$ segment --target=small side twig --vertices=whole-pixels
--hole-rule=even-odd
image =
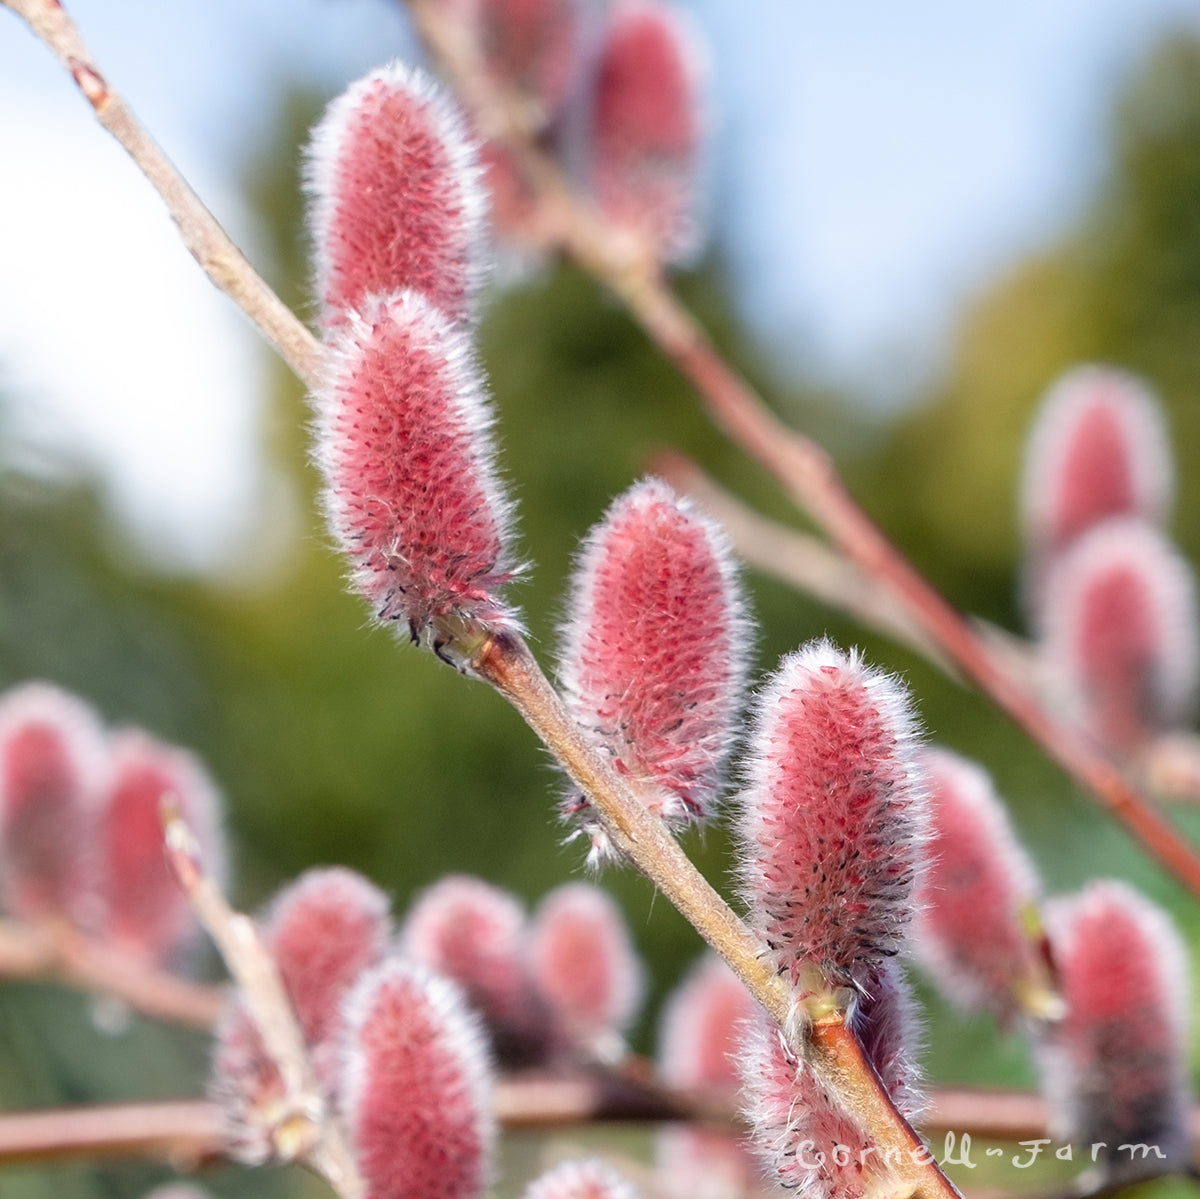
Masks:
[[[181,1100],[177,1101],[53,1108],[44,1111],[0,1113],[0,1166],[37,1162],[126,1158],[164,1161],[179,1171],[191,1170],[208,1161],[223,1158],[220,1114],[215,1105],[205,1100]]]
[[[189,980],[154,967],[68,929],[37,928],[11,920],[0,920],[0,979],[49,980],[104,996],[118,999],[143,1014],[170,1023],[203,1030],[211,1029],[221,1010],[223,994],[222,988]]]
[[[268,1054],[278,1070],[283,1084],[288,1118],[282,1122],[277,1137],[280,1149],[323,1176],[343,1199],[360,1199],[365,1190],[339,1122],[329,1108],[315,1075],[305,1044],[276,965],[251,918],[234,910],[204,870],[195,837],[170,799],[164,802],[164,830],[167,858],[197,917],[214,942],[247,1005]]]

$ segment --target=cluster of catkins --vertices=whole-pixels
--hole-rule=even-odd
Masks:
[[[79,932],[148,965],[177,965],[194,941],[198,929],[185,898],[168,869],[162,849],[161,800],[170,796],[195,832],[203,854],[219,878],[224,857],[217,791],[198,759],[186,751],[164,743],[138,728],[107,730],[86,702],[48,683],[21,684],[0,696],[0,900],[9,915],[48,931]]]
[[[317,459],[326,480],[325,503],[331,529],[353,563],[353,581],[383,621],[403,621],[413,637],[460,663],[483,631],[516,624],[516,613],[498,594],[521,568],[512,548],[512,509],[493,461],[486,380],[476,359],[472,331],[489,255],[488,199],[479,147],[461,113],[421,73],[397,63],[367,75],[333,102],[311,138],[307,172],[316,287],[326,358],[325,381],[315,398]],[[617,3],[608,14],[592,88],[591,172],[598,206],[616,223],[643,220],[646,238],[662,248],[678,218],[648,215],[686,206],[697,138],[687,42],[670,12],[655,3]],[[455,18],[492,71],[554,112],[583,52],[574,7],[564,0],[532,5],[465,0]]]
[[[1197,611],[1193,574],[1164,531],[1173,489],[1172,461],[1162,413],[1152,393],[1135,378],[1110,368],[1087,366],[1070,371],[1048,393],[1031,434],[1024,477],[1022,503],[1026,550],[1023,593],[1044,669],[1049,698],[1102,749],[1121,761],[1136,762],[1160,739],[1185,727],[1193,711],[1198,674]]]
[[[315,398],[317,445],[332,532],[352,563],[352,582],[384,619],[467,670],[476,648],[519,622],[501,591],[514,572],[510,507],[497,482],[484,383],[470,346],[480,213],[472,151],[451,108],[424,80],[396,67],[369,76],[335,101],[315,133],[308,177],[327,360],[326,384]],[[752,923],[784,974],[804,995],[846,1007],[863,1048],[897,1106],[910,1116],[920,1108],[908,1046],[907,988],[893,960],[902,947],[926,819],[913,716],[902,686],[825,641],[789,656],[762,691],[747,759],[747,787],[738,799],[743,887]],[[571,589],[559,668],[567,709],[645,806],[677,830],[712,815],[718,802],[744,690],[749,629],[726,542],[719,528],[651,478],[620,496],[584,543]],[[766,1020],[756,1021],[743,1054],[753,1116],[778,1182],[861,1192],[889,1179],[892,1165],[871,1154],[873,1135]],[[591,838],[595,858],[612,853],[602,823],[584,797],[568,792],[563,814]],[[849,1164],[833,1160],[815,1171],[803,1153],[804,1141],[848,1148]]]
[[[735,811],[741,888],[749,920],[778,972],[796,987],[796,1025],[785,1032],[750,1014],[736,1050],[757,1146],[772,1181],[818,1195],[850,1199],[902,1184],[867,1124],[801,1050],[806,1013],[840,1011],[895,1107],[906,1117],[920,1114],[908,987],[898,962],[919,907],[923,946],[966,997],[1014,1013],[1060,1016],[1040,1041],[1055,1098],[1073,1134],[1153,1132],[1177,1164],[1178,1015],[1167,997],[1180,993],[1163,962],[1164,923],[1126,889],[1107,883],[1045,911],[1053,969],[1035,922],[1034,886],[1000,812],[967,787],[966,810],[945,798],[956,758],[921,746],[904,687],[822,640],[786,657],[758,694]],[[351,562],[353,584],[378,614],[465,671],[488,642],[519,629],[519,615],[503,593],[517,571],[510,503],[496,470],[485,384],[471,341],[483,257],[484,207],[477,150],[454,109],[427,80],[400,66],[370,74],[334,103],[314,135],[308,178],[326,373],[315,400],[317,449],[331,531]],[[744,685],[748,625],[721,531],[653,478],[623,494],[587,538],[573,579],[558,668],[567,709],[639,800],[676,830],[712,815],[720,799]],[[457,990],[408,957],[323,967],[318,992],[341,977],[347,996],[307,1011],[302,987],[288,983],[325,1086],[351,1127],[370,1198],[480,1195],[486,1120],[478,1097],[482,1068]],[[438,970],[457,972],[513,1060],[546,1052],[571,1021],[549,1016],[541,1030],[528,1017],[555,998],[527,987],[536,970],[536,937],[500,962],[433,921]],[[275,1085],[248,1019],[235,1006],[224,1040],[228,1079],[266,1075],[236,1127],[251,1131]],[[514,8],[466,3],[481,45],[509,80],[538,91],[539,68],[514,81],[514,67],[481,30]],[[614,852],[587,797],[568,791],[562,813],[590,839],[597,860]],[[1052,596],[1060,545],[1043,538],[1030,562],[1030,596]],[[520,913],[489,908],[486,943],[524,941]],[[267,919],[284,978],[290,898]],[[1140,1037],[1136,1068],[1111,1047],[1118,1027]],[[472,1164],[455,1183],[428,1172],[447,1158]],[[456,1123],[429,1133],[430,1111]],[[594,1028],[585,1037],[593,1054],[605,1052]],[[1103,946],[1089,930],[1108,926]]]
[[[694,251],[699,241],[694,198],[703,123],[700,100],[702,68],[698,42],[680,11],[657,0],[617,0],[598,9],[575,0],[453,0],[447,5],[457,33],[469,47],[475,66],[519,119],[525,137],[556,164],[586,198],[609,235],[624,236],[661,261],[680,263]],[[497,231],[515,244],[535,245],[543,238],[542,215],[519,151],[499,139],[483,143],[480,154]]]
[[[1036,872],[1014,835],[991,780],[981,767],[942,749],[928,749],[923,756],[931,786],[933,840],[918,904],[915,945],[933,980],[964,1009],[990,1008],[1006,1025],[1020,1019],[1031,1034],[1056,1133],[1111,1180],[1184,1168],[1189,1160],[1186,955],[1167,915],[1122,882],[1096,881],[1078,895],[1042,903]],[[1116,760],[1132,764],[1164,736],[1180,729],[1191,712],[1197,668],[1195,593],[1190,569],[1162,532],[1171,490],[1170,454],[1163,419],[1153,395],[1134,378],[1112,369],[1090,366],[1068,372],[1048,393],[1030,438],[1023,493],[1026,552],[1023,584],[1049,703]]]
[[[367,880],[344,868],[310,870],[277,895],[259,921],[265,946],[277,965],[329,1111],[342,1120],[369,1199],[469,1199],[483,1195],[491,1178],[495,1136],[491,1094],[493,1061],[510,1067],[591,1063],[599,1052],[612,1056],[641,999],[641,969],[619,912],[606,894],[588,883],[567,884],[547,896],[530,922],[517,898],[476,878],[450,875],[419,896],[398,932],[393,934],[387,897]],[[235,992],[218,1027],[213,1053],[211,1091],[223,1113],[227,1148],[249,1165],[285,1158],[295,1149],[289,1139],[289,1095],[241,995]]]
[[[991,1009],[1007,1025],[1020,1018],[1032,1040],[1060,1157],[1087,1162],[1108,1182],[1187,1169],[1190,1158],[1190,1090],[1188,1082],[1188,973],[1183,942],[1166,914],[1125,883],[1098,879],[1076,895],[1042,901],[1036,872],[1013,832],[992,781],[982,767],[944,749],[924,750],[931,791],[933,833],[918,903],[914,945],[931,978],[961,1009]]]

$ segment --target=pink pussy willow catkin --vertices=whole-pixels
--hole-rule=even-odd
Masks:
[[[413,637],[440,651],[466,629],[511,625],[517,618],[499,592],[517,571],[510,554],[512,511],[498,478],[490,430],[492,419],[485,384],[469,340],[419,294],[410,291],[377,300],[363,315],[353,315],[331,340],[327,382],[316,397],[317,460],[325,479],[325,503],[330,528],[352,564],[352,584],[373,606],[380,622],[401,621]]]
[[[989,1007],[1007,1018],[1016,1012],[1034,972],[1037,947],[1028,924],[1035,912],[1039,888],[1033,865],[1016,839],[1005,810],[984,768],[943,748],[929,747],[921,754],[930,782],[931,835],[926,854],[926,865],[917,895],[913,940],[917,956],[927,965],[930,979],[963,1009]]]
[[[608,752],[615,767],[652,811],[676,828],[712,815],[722,785],[744,691],[749,630],[731,552],[722,531],[660,480],[642,480],[615,501],[584,543],[574,575],[559,669],[571,713]]]
[[[410,962],[392,958],[362,978],[347,1001],[341,1100],[351,1144],[365,1187],[365,1199],[482,1199],[490,1180],[496,1131],[491,1103],[491,1077],[484,1032],[456,985]]]
[[[1136,515],[1157,523],[1163,518],[1172,491],[1172,470],[1163,417],[1156,399],[1140,381],[1122,371],[1096,366],[1084,366],[1064,374],[1048,394],[1031,431],[1023,485],[1022,503],[1027,539],[1040,551],[1057,552],[1100,520],[1117,515]]]
[[[56,919],[74,921],[83,916],[95,884],[94,855],[97,809],[108,776],[108,755],[104,732],[96,715],[84,701],[51,684],[36,682],[17,686],[0,696],[0,892],[6,912],[26,920]]]
[[[748,753],[749,785],[740,797],[741,879],[752,922],[768,944],[781,973],[796,979],[805,964],[819,966],[832,985],[865,984],[882,959],[897,954],[912,911],[912,891],[927,827],[925,780],[916,755],[916,724],[907,693],[898,680],[864,665],[858,653],[843,653],[827,641],[816,641],[787,657],[761,693]]]
[[[1044,632],[1038,649],[1046,670],[1051,699],[1060,702],[1064,713],[1111,753],[1133,753],[1154,736],[1181,727],[1193,710],[1200,667],[1195,586],[1190,566],[1155,527],[1136,517],[1121,517],[1098,524],[1076,542],[1056,562],[1046,578]]]
[[[456,108],[423,73],[395,63],[365,76],[334,101],[314,131],[308,151],[306,182],[310,197],[309,221],[315,257],[316,288],[326,329],[345,323],[352,311],[361,311],[373,296],[414,289],[454,323],[470,318],[486,261],[486,199],[474,145]]]
[[[1111,1181],[1186,1169],[1191,1147],[1187,1038],[1189,1007],[1186,951],[1167,914],[1124,883],[1102,880],[1091,883],[1081,894],[1049,904],[1045,917],[1067,1009],[1062,1021],[1043,1030],[1038,1053],[1043,1083],[1055,1120],[1053,1135],[1078,1143]]]
[[[200,928],[165,859],[161,810],[164,799],[171,798],[198,839],[206,872],[219,882],[225,875],[225,844],[220,825],[220,801],[217,789],[199,760],[185,750],[164,743],[139,729],[117,731],[111,738],[111,774],[100,817],[99,886],[104,935],[118,948],[152,962],[170,962],[195,941]]]
[[[463,990],[470,1004],[483,1018],[500,1064],[525,1066],[546,1056],[553,1040],[544,1003],[534,991],[525,960],[529,928],[525,908],[515,895],[477,878],[453,873],[439,880],[417,896],[401,927],[399,942],[403,953],[438,973],[454,980]]]
[[[389,899],[365,878],[349,870],[337,867],[309,870],[275,896],[262,920],[263,943],[273,958],[326,1097],[332,1099],[340,1069],[343,1001],[362,974],[385,958],[390,934]],[[289,1119],[283,1080],[266,1050],[243,995],[235,992],[218,1026],[212,1049],[209,1094],[221,1111],[225,1144],[234,1157],[247,1164],[260,1164],[276,1156],[275,1135],[280,1122]]]
[[[608,13],[592,87],[587,168],[590,185],[602,216],[616,228],[630,229],[645,238],[667,262],[685,260],[698,241],[694,209],[697,168],[702,129],[699,58],[692,33],[677,10],[654,0],[619,0]]]

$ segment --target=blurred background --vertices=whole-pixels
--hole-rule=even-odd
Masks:
[[[138,723],[200,751],[227,794],[235,900],[251,909],[302,868],[338,861],[368,874],[405,906],[412,893],[451,869],[476,873],[533,900],[582,866],[552,817],[556,777],[530,733],[497,697],[369,626],[317,519],[302,390],[194,267],[153,195],[28,31],[5,13],[0,38],[0,686],[43,677],[81,693],[113,724]],[[1015,494],[1023,437],[1036,401],[1061,369],[1083,360],[1108,361],[1144,374],[1168,409],[1180,476],[1172,533],[1194,563],[1200,558],[1200,353],[1200,11],[1184,0],[1019,0],[986,4],[695,0],[692,13],[711,46],[708,254],[678,285],[722,346],[788,419],[828,445],[864,506],[956,605],[1017,631]],[[416,55],[403,8],[392,0],[78,1],[70,6],[101,66],[286,301],[310,314],[298,170],[307,129],[331,95],[381,59]],[[571,269],[551,269],[496,288],[480,334],[532,574],[519,596],[546,662],[576,542],[658,448],[676,446],[769,514],[796,520],[758,471],[714,434],[681,382],[605,294]],[[1127,878],[1170,909],[1196,945],[1200,912],[1001,717],[912,656],[779,585],[751,576],[761,671],[803,640],[825,632],[908,678],[931,736],[990,768],[1052,893],[1105,873]],[[197,1093],[205,1070],[203,1042],[139,1021],[116,1039],[95,1032],[82,998],[45,987],[0,987],[0,1107]],[[928,1067],[934,1080],[1032,1085],[1024,1043],[951,1014],[927,990]],[[684,921],[628,871],[603,878],[622,904],[654,981],[636,1047],[651,1050],[658,1003],[699,947]],[[161,1170],[61,1168],[0,1173],[4,1199],[138,1197]],[[226,1172],[207,1180],[221,1196],[321,1194],[296,1174]],[[719,827],[687,844],[713,883],[728,893],[727,839]],[[1200,838],[1200,819],[1185,811],[1179,822]]]

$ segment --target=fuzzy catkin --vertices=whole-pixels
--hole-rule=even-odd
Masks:
[[[1052,1135],[1097,1148],[1097,1164],[1109,1181],[1126,1181],[1144,1174],[1166,1173],[1186,1167],[1190,1154],[1190,1091],[1186,1074],[1188,1001],[1187,958],[1180,936],[1165,913],[1124,883],[1099,879],[1076,896],[1055,901],[1047,907],[1046,922],[1067,1010],[1062,1021],[1043,1030],[1038,1049],[1043,1086],[1056,1120]],[[1129,1147],[1141,1144],[1157,1149],[1140,1156]]]
[[[364,310],[372,296],[406,290],[418,291],[453,323],[471,319],[486,263],[486,198],[475,146],[456,107],[424,74],[396,62],[364,77],[333,102],[311,136],[306,166],[310,229],[315,261],[316,289],[326,330],[341,326],[352,312]]]
[[[1110,753],[1133,753],[1153,736],[1181,727],[1193,711],[1200,668],[1195,584],[1190,567],[1158,529],[1136,517],[1117,517],[1095,526],[1058,559],[1046,577],[1044,631],[1038,649],[1054,699],[1067,715]]]
[[[534,915],[528,950],[529,974],[567,1040],[581,1056],[607,1058],[618,1056],[624,1048],[620,1037],[637,1014],[644,992],[644,971],[631,942],[622,912],[607,893],[590,883],[566,883],[547,894]]]
[[[539,1061],[549,1053],[553,1040],[543,1000],[533,989],[525,959],[529,925],[524,907],[515,896],[478,878],[455,874],[440,879],[416,898],[403,923],[399,937],[400,948],[408,956],[456,982],[487,1025],[500,1064],[517,1066]]]
[[[928,747],[921,753],[930,784],[931,835],[926,854],[926,865],[916,899],[913,944],[917,957],[927,965],[930,979],[963,1009],[989,1007],[1007,1018],[1017,1009],[1016,988],[1031,977],[1036,949],[1027,925],[1040,891],[1033,865],[1016,839],[1003,806],[986,771],[981,766],[940,747]]]
[[[36,921],[50,917],[87,922],[89,906],[95,903],[97,807],[106,786],[109,765],[107,745],[99,719],[83,700],[49,683],[33,682],[17,686],[0,695],[0,893],[5,911],[24,920]]]
[[[219,793],[201,762],[191,753],[162,742],[142,730],[130,729],[114,733],[111,739],[111,771],[108,791],[101,805],[99,851],[100,933],[116,947],[149,962],[171,963],[197,939],[199,928],[194,915],[164,856],[161,805],[168,798],[175,802],[198,841],[206,873],[220,885],[225,876],[226,860]]]
[[[656,0],[620,0],[609,12],[592,85],[587,165],[589,183],[599,212],[612,226],[637,232],[668,262],[684,261],[700,241],[695,218],[695,189],[703,121],[700,100],[701,65],[693,34],[677,10]]]
[[[362,316],[354,315],[331,341],[326,385],[316,395],[316,458],[325,480],[325,505],[331,532],[352,563],[352,585],[371,603],[380,622],[400,622],[414,638],[442,651],[460,625],[494,626],[515,623],[516,617],[499,592],[518,570],[511,557],[512,509],[499,480],[491,434],[492,415],[486,386],[469,339],[417,293],[409,291],[376,300]]]
[[[358,1169],[366,1184],[365,1199],[481,1199],[490,1181],[496,1131],[491,1102],[491,1074],[483,1029],[456,986],[414,963],[392,958],[363,977],[347,1000],[340,1094],[342,1109]]]
[[[658,479],[647,478],[619,497],[585,540],[574,572],[558,667],[571,713],[610,755],[615,768],[647,806],[673,829],[711,817],[720,793],[744,691],[749,628],[732,555],[722,530]],[[577,819],[588,823],[589,805],[575,797],[572,801]]]
[[[748,751],[748,786],[739,797],[740,874],[753,925],[770,947],[779,972],[796,980],[806,964],[818,966],[836,986],[865,983],[883,959],[898,953],[912,910],[912,892],[927,831],[927,800],[924,775],[917,757],[917,727],[907,693],[898,680],[866,666],[856,652],[844,653],[827,641],[816,641],[784,659],[761,693]]]

